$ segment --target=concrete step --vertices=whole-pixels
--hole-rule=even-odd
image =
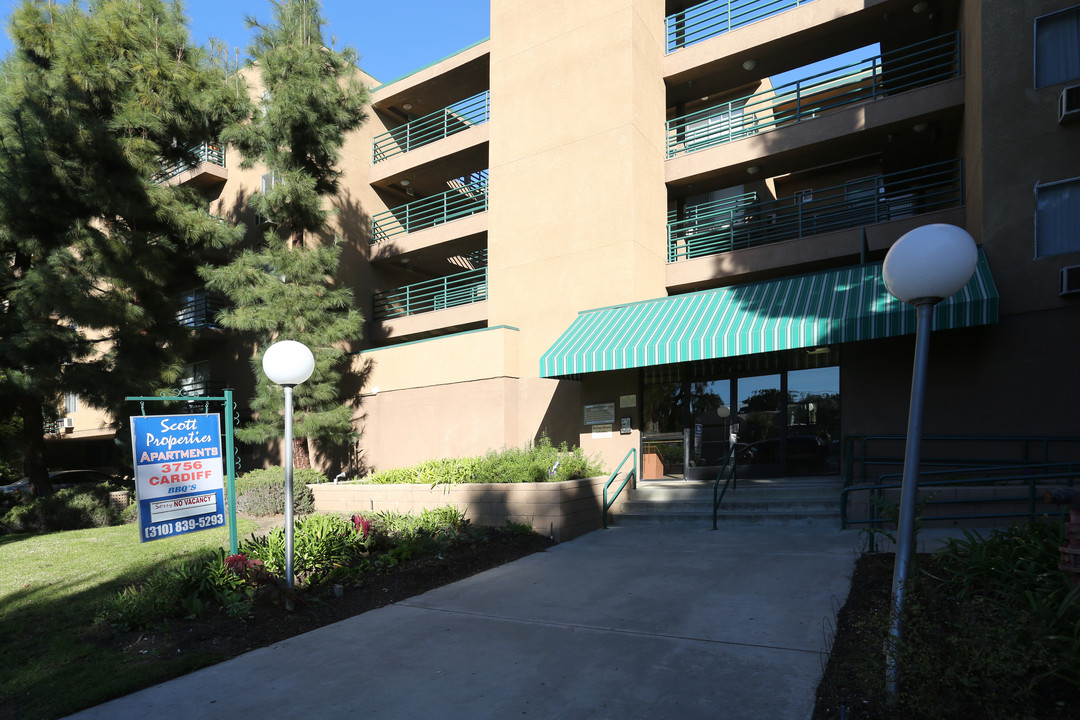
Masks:
[[[791,524],[827,523],[839,526],[841,481],[835,477],[821,478],[800,478],[777,480],[747,480],[739,482],[736,490],[729,489],[717,514],[717,522],[732,525]],[[619,525],[646,525],[673,524],[702,527],[712,527],[713,483],[689,481],[640,482],[638,487],[628,491],[628,497],[613,521]]]
[[[840,504],[839,498],[807,498],[785,499],[781,498],[745,499],[732,499],[725,497],[720,509],[754,512],[822,511],[839,512]],[[640,514],[644,513],[685,512],[703,511],[711,513],[713,505],[712,498],[700,500],[683,499],[666,501],[652,500],[640,500],[634,496],[622,505],[622,512]]]
[[[719,511],[717,517],[718,524],[729,525],[788,525],[821,524],[840,527],[840,519],[839,512],[826,511],[822,512],[809,511],[784,513],[764,512]],[[702,528],[711,528],[713,514],[697,512],[673,512],[671,513],[652,513],[646,514],[620,513],[613,517],[613,525],[622,527],[666,525],[692,526]]]

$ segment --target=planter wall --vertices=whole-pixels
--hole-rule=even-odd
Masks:
[[[602,527],[603,487],[608,477],[598,477],[561,482],[508,484],[470,484],[430,486],[426,485],[326,484],[311,485],[317,512],[349,514],[379,511],[391,511],[417,514],[420,510],[452,505],[456,507],[475,525],[500,526],[509,521],[529,523],[536,532],[549,535],[557,542],[562,542]],[[625,491],[610,512],[617,513],[626,495]]]

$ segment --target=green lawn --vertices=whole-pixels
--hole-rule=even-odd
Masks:
[[[0,536],[0,645],[4,650],[4,660],[0,668],[0,718],[57,718],[218,660],[213,657],[178,657],[168,663],[144,663],[139,655],[126,655],[93,643],[86,632],[93,624],[99,603],[127,585],[139,581],[159,567],[193,558],[213,549],[230,546],[227,527],[192,533],[140,544],[136,524],[38,535]],[[239,538],[251,534],[257,528],[252,521],[242,520],[238,524]]]

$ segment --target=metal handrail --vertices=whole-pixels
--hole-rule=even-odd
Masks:
[[[603,502],[602,523],[603,529],[608,529],[608,512],[623,490],[629,482],[637,476],[637,448],[631,448],[604,485],[603,494]],[[632,455],[634,457],[634,461],[624,481],[615,492],[609,502],[608,495],[609,488],[616,478],[626,462]]]
[[[805,4],[812,0],[708,0],[666,17],[666,52],[670,53],[676,50],[736,29]]]
[[[919,473],[918,488],[931,488],[997,485],[1008,482],[1016,487],[1027,487],[1027,494],[1014,496],[989,495],[980,497],[935,500],[932,496],[924,501],[926,505],[987,504],[992,503],[1028,501],[1027,512],[999,513],[966,513],[962,514],[923,516],[936,521],[1021,518],[1036,519],[1036,487],[1043,481],[1060,479],[1069,481],[1065,485],[1072,487],[1080,472],[1080,463],[1049,463],[1017,466],[1010,465],[937,471]],[[848,495],[855,492],[871,492],[873,497],[881,497],[882,490],[896,490],[902,487],[902,482],[880,482],[885,479],[902,479],[902,472],[882,475],[877,483],[868,485],[855,485],[843,488],[840,495],[841,511],[841,528],[845,529],[854,524],[865,524],[872,528],[885,522],[887,518],[877,517],[876,505],[870,500],[868,519],[863,520],[849,520],[847,516]],[[977,473],[980,477],[966,479],[953,477],[946,480],[921,480],[924,476],[965,473]],[[1016,473],[1004,475],[986,474],[995,470]]]
[[[408,152],[484,123],[488,121],[490,116],[490,94],[488,90],[422,117],[416,119],[373,138],[373,163],[377,163],[400,154]]]
[[[1051,443],[1073,445],[1080,450],[1080,436],[1046,436],[1012,435],[1002,436],[980,435],[929,435],[922,438],[924,447],[929,443],[992,443],[998,448],[1018,445],[1022,455],[1014,461],[997,456],[988,460],[957,457],[933,458],[924,454],[921,464],[925,466],[954,468],[993,467],[1030,464],[1038,460],[1030,452],[1032,445],[1041,446],[1041,464],[1050,464]],[[860,464],[860,484],[865,484],[868,479],[867,468],[876,465],[898,467],[902,465],[902,454],[873,456],[868,455],[869,444],[885,442],[898,443],[906,442],[906,435],[901,434],[879,435],[867,435],[853,434],[844,437],[842,450],[844,471],[844,488],[855,483],[855,463]],[[860,454],[856,457],[856,446]]]
[[[811,201],[798,196],[760,202],[744,202],[668,223],[668,263],[684,260],[899,219],[960,205],[963,201],[963,179],[962,160],[956,159],[891,173],[851,181],[845,184],[814,190]]]
[[[718,530],[718,510],[721,504],[729,486],[731,486],[733,491],[737,491],[737,478],[735,448],[735,444],[730,445],[723,464],[713,488],[713,497],[712,526],[713,530]],[[729,473],[722,489],[719,488],[720,481],[724,479],[725,473]],[[730,466],[730,472],[727,471]]]
[[[153,180],[158,183],[164,182],[186,171],[194,168],[203,163],[209,163],[225,168],[225,148],[221,143],[213,142],[204,142],[192,148],[197,162],[194,166],[182,160],[162,164],[162,171],[154,176]]]
[[[375,293],[373,297],[373,320],[378,321],[435,311],[487,300],[487,268],[480,268],[435,279],[407,285],[390,292]]]
[[[488,211],[488,186],[486,180],[463,185],[437,195],[411,202],[373,216],[371,244],[379,243],[400,234],[415,232],[479,213]]]
[[[960,34],[956,31],[809,76],[780,86],[667,121],[667,157],[670,158],[727,143],[853,105],[864,103],[960,76]]]

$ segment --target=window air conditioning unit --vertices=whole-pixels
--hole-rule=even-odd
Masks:
[[[59,426],[64,429],[74,429],[74,422],[73,418],[68,417],[60,418]],[[1080,276],[1077,277],[1080,278]]]
[[[1062,267],[1060,273],[1060,295],[1064,296],[1067,295],[1080,294],[1080,265]]]
[[[1058,120],[1059,124],[1080,121],[1080,85],[1073,85],[1063,89],[1059,97],[1058,106]]]

